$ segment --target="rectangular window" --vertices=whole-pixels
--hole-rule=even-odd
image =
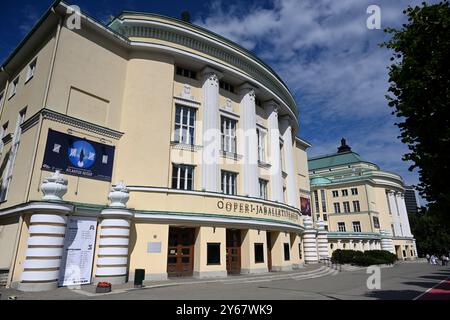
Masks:
[[[180,105],[176,105],[175,124],[175,130],[174,141],[178,143],[188,144],[190,145],[194,145],[195,137],[195,129],[196,109]]]
[[[316,217],[317,222],[320,218],[320,214],[317,214]]]
[[[320,212],[319,203],[318,194],[317,190],[314,190],[314,197],[315,211],[316,213]]]
[[[354,195],[358,195],[358,189],[356,188],[351,188],[351,194]]]
[[[323,214],[323,220],[326,221],[327,221],[327,214]]]
[[[1,94],[0,92],[0,109],[3,105],[4,95],[3,91]]]
[[[255,263],[264,263],[264,247],[263,243],[256,243],[254,244],[255,258]]]
[[[340,204],[341,203],[334,203],[334,212],[337,213],[341,213]]]
[[[343,189],[342,191],[342,195],[343,197],[348,196],[348,190],[347,189]]]
[[[332,192],[332,196],[334,197],[338,197],[338,192],[339,191],[335,190],[333,191]]]
[[[3,139],[6,135],[7,134],[7,130],[9,122],[7,122],[1,127],[0,138],[0,158],[3,152],[3,150],[4,144]]]
[[[191,70],[179,67],[176,68],[176,73],[177,75],[193,79],[196,79],[197,76],[196,72]]]
[[[299,251],[299,259],[302,259],[302,243],[299,243],[299,249],[298,247]]]
[[[267,199],[267,191],[268,181],[263,179],[259,179],[260,194],[260,198],[265,199]]]
[[[341,232],[346,232],[345,222],[338,222],[338,231]]]
[[[322,212],[327,212],[326,203],[325,190],[321,190],[321,198],[322,208]]]
[[[350,211],[350,207],[349,202],[345,201],[347,202],[343,202],[343,208],[345,213],[351,212]]]
[[[379,218],[374,216],[373,218],[374,228],[380,229]]]
[[[324,227],[327,232],[328,230],[328,225],[325,225]]]
[[[234,93],[234,86],[224,81],[220,80],[219,82],[219,86],[220,88],[230,92],[233,93]]]
[[[353,231],[356,232],[361,232],[361,226],[360,221],[354,221],[352,222],[353,226]]]
[[[289,261],[290,259],[290,247],[289,243],[284,243],[284,259],[285,261]]]
[[[391,231],[393,236],[396,236],[395,231],[394,225],[392,223],[391,226]]]
[[[258,128],[257,129],[256,133],[257,131],[258,149],[258,160],[261,162],[265,162],[266,158],[266,133],[262,130]]]
[[[221,189],[224,194],[232,195],[236,195],[237,193],[237,186],[236,181],[237,183],[237,174],[232,172],[226,171],[222,171],[221,180]]]
[[[183,165],[173,164],[172,175],[172,188],[174,189],[187,190],[193,190],[193,181],[194,167],[189,165]]]
[[[236,152],[236,121],[222,116],[221,125],[222,149],[223,151],[235,154]]]
[[[356,212],[360,212],[360,205],[359,201],[353,201],[353,211]]]
[[[33,78],[36,68],[37,62],[37,58],[30,63],[28,67],[26,80],[25,83],[26,83]]]
[[[210,265],[220,265],[220,243],[207,243],[207,264]]]
[[[19,146],[22,130],[21,126],[25,120],[26,112],[26,108],[19,113],[18,118],[12,140],[12,143],[7,163],[4,172],[0,193],[0,201],[4,201],[7,199],[8,191],[12,178],[13,170],[15,161]]]
[[[11,98],[15,95],[17,91],[17,87],[19,82],[19,77],[17,77],[10,85],[9,99],[10,98]]]
[[[283,187],[283,198],[285,203],[287,203],[287,198],[286,187]]]

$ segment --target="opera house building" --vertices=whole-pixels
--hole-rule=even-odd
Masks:
[[[230,274],[255,273],[292,270],[330,256],[328,226],[332,244],[339,247],[335,223],[353,221],[350,215],[329,215],[329,221],[316,220],[311,208],[307,150],[310,144],[299,138],[298,106],[285,83],[268,65],[240,46],[212,32],[185,21],[148,13],[124,12],[105,25],[59,0],[46,13],[1,66],[0,77],[0,279],[8,286],[25,291],[51,290],[59,286],[77,285],[106,281],[116,284],[133,281],[136,269],[145,269],[145,281],[188,276],[199,278],[225,277]],[[381,227],[390,230],[389,222],[383,222],[381,208],[364,208],[361,200],[360,222],[364,237],[346,233],[341,245],[351,240],[356,244],[369,242],[364,249],[383,246],[383,238],[373,224],[375,216],[380,216]],[[367,173],[375,182],[374,189],[390,187],[394,192],[403,192],[395,177]],[[386,237],[388,245],[405,249],[408,233]],[[314,190],[334,190],[334,184],[319,185],[313,177]],[[403,220],[392,213],[392,224]],[[381,191],[372,191],[373,196],[387,196]],[[328,195],[327,211],[333,199]],[[402,224],[404,233],[408,231],[406,224]],[[366,195],[362,186],[360,196]]]

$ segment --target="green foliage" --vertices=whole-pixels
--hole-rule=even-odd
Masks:
[[[372,250],[363,252],[354,250],[342,250],[338,249],[333,252],[331,259],[333,263],[350,264],[361,266],[367,266],[381,264],[393,264],[397,259],[396,255],[384,250]]]
[[[381,45],[392,50],[393,54],[391,59],[393,63],[389,69],[389,94],[387,98],[394,114],[400,119],[397,124],[401,132],[400,140],[408,146],[409,152],[402,159],[412,161],[411,171],[418,168],[420,182],[418,186],[418,191],[428,202],[434,213],[440,214],[443,222],[449,223],[448,215],[450,211],[450,37],[450,5],[447,0],[430,6],[423,2],[421,6],[409,7],[404,11],[409,21],[399,30],[391,28],[384,30],[392,35],[391,40]]]
[[[411,230],[415,237],[417,246],[417,250],[420,256],[424,256],[427,254],[436,254],[440,256],[441,254],[450,252],[450,235],[446,224],[442,222],[442,219],[428,210],[424,208],[418,212],[420,213],[409,215],[409,219]]]

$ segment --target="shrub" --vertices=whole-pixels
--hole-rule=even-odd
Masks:
[[[397,259],[396,255],[384,250],[373,250],[362,252],[363,251],[348,250],[344,250],[338,249],[333,252],[331,259],[333,263],[348,264],[354,264],[360,266],[367,266],[377,264],[393,264]]]

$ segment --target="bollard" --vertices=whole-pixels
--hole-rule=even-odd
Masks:
[[[143,286],[143,281],[145,278],[145,269],[135,269],[134,286],[136,288],[142,288]]]

